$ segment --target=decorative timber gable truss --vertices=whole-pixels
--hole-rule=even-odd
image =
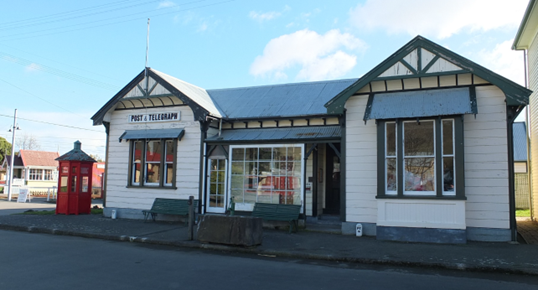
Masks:
[[[437,83],[437,87],[441,87],[440,78],[451,76],[452,82],[450,86],[455,87],[464,85],[471,86],[478,84],[493,84],[500,88],[506,96],[506,105],[519,107],[528,104],[531,91],[469,60],[439,45],[432,42],[421,36],[417,36],[412,40],[358,80],[329,101],[325,105],[328,114],[343,114],[346,101],[352,96],[358,93],[370,93],[412,89],[431,89],[432,87],[423,87],[422,81],[434,79]]]
[[[221,112],[214,103],[207,92],[201,88],[185,82],[150,68],[146,68],[121,90],[98,111],[92,118],[94,125],[100,125],[107,121],[107,116],[112,110],[154,108],[185,105],[190,107],[194,114],[195,121],[205,121],[207,116],[222,117]]]

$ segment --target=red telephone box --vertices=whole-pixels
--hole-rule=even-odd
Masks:
[[[58,191],[57,196],[56,214],[75,214],[77,215],[81,213],[87,214],[91,213],[92,173],[93,165],[96,161],[81,150],[81,142],[77,140],[74,144],[74,149],[56,159],[59,163]]]

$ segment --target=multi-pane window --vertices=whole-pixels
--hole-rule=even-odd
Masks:
[[[52,181],[56,180],[57,176],[57,172],[53,170],[49,169],[30,169],[28,173],[29,174],[28,179],[38,181],[42,180],[47,181]]]
[[[156,139],[158,140],[135,140],[131,141],[131,151],[130,172],[129,185],[134,186],[172,187],[174,185],[175,177],[176,149],[177,140]]]
[[[231,196],[234,198],[236,205],[244,206],[245,209],[257,202],[283,204],[301,204],[302,198],[302,170],[303,166],[302,161],[303,149],[302,145],[276,145],[274,146],[232,146],[231,151]]]
[[[463,138],[462,126],[456,131],[456,123],[462,124],[461,116],[449,119],[411,120],[379,121],[379,132],[383,137],[383,142],[378,144],[384,163],[380,169],[381,186],[378,190],[378,196],[463,196],[464,186],[456,186],[458,182],[463,183],[463,172],[456,172],[457,154],[458,150],[462,156],[463,148],[462,143],[457,146],[456,139],[457,132]],[[456,188],[461,191],[458,195]]]

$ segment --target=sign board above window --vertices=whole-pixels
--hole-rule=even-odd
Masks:
[[[182,118],[180,118],[180,113],[179,111],[177,112],[166,112],[156,113],[144,114],[128,115],[128,122],[131,123],[140,123],[157,122],[161,122],[178,121]]]

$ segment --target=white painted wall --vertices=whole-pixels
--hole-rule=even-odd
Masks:
[[[109,152],[107,170],[107,207],[115,208],[150,209],[155,198],[159,197],[166,198],[187,198],[191,195],[198,199],[200,150],[200,131],[199,122],[195,122],[192,111],[187,105],[178,107],[145,109],[141,110],[127,110],[115,111],[111,113]],[[133,188],[127,188],[129,157],[129,142],[125,140],[119,143],[119,137],[127,130],[160,129],[168,128],[185,128],[185,133],[182,140],[178,142],[177,155],[176,190],[171,189]],[[136,124],[129,124],[127,115],[141,113],[176,112],[181,110],[181,120],[177,122],[167,122]]]
[[[508,162],[507,139],[505,95],[497,86],[476,87],[478,110],[476,118],[472,115],[464,115],[465,186],[467,199],[466,212],[466,222],[468,227],[475,227],[509,229],[509,205],[508,182]]]
[[[368,97],[367,95],[351,97],[346,104],[346,170],[346,222],[362,222],[396,226],[425,227],[424,218],[436,220],[439,215],[437,211],[428,210],[428,208],[443,208],[443,214],[448,222],[442,225],[443,228],[454,228],[477,227],[503,229],[509,229],[508,176],[508,162],[505,97],[502,91],[495,86],[485,86],[476,88],[478,108],[478,116],[464,115],[464,125],[466,202],[454,202],[447,205],[446,201],[430,201],[426,203],[420,200],[401,202],[401,214],[408,213],[404,223],[395,223],[392,216],[383,209],[390,205],[393,210],[397,204],[376,200],[377,188],[377,135],[375,121],[371,119],[365,126],[363,116]],[[430,225],[440,225],[439,220]],[[418,206],[409,206],[414,203]]]
[[[365,126],[363,119],[368,98],[367,94],[358,96],[352,96],[346,103],[346,150],[345,154],[346,164],[346,221],[350,222],[377,223],[377,203],[375,197],[377,193],[377,128],[374,120],[370,120]]]
[[[535,36],[528,50],[528,71],[529,87],[533,92],[530,97],[530,103],[528,107],[530,107],[530,123],[529,127],[530,131],[531,149],[530,160],[538,160],[538,35]],[[532,187],[531,191],[532,199],[533,217],[538,219],[538,162],[531,162],[531,181]]]

